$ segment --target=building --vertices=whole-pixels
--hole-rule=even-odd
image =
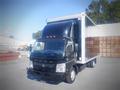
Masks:
[[[92,26],[88,28],[87,29],[87,35],[85,35],[92,38],[88,38],[87,41],[88,41],[87,44],[88,48],[91,48],[92,53],[98,53],[101,55],[99,56],[110,57],[120,57],[120,23],[116,23],[112,24],[107,24]],[[94,46],[93,44],[92,41],[93,42],[95,42]]]
[[[6,53],[11,51],[14,52],[20,47],[18,46],[25,45],[26,44],[27,45],[25,42],[20,41],[13,38],[11,38],[7,36],[0,34],[0,53]]]

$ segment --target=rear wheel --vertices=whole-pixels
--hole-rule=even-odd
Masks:
[[[88,63],[87,62],[87,67],[94,68],[96,64],[96,60],[97,59],[93,60]]]
[[[72,67],[66,76],[66,82],[69,83],[73,83],[75,81],[76,75],[75,68]]]

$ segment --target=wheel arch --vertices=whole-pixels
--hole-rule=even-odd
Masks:
[[[77,64],[74,64],[73,67],[75,70],[76,74],[79,72]]]

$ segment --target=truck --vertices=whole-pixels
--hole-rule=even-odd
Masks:
[[[65,83],[70,83],[70,84],[74,82],[78,73],[79,72],[85,67],[91,67],[91,68],[95,67],[96,61],[97,61],[98,53],[94,53],[94,54],[90,51],[86,44],[86,39],[90,37],[87,37],[86,34],[86,29],[90,27],[88,26],[94,26],[95,24],[92,20],[87,14],[83,12],[83,13],[59,17],[47,19],[47,23],[42,32],[42,36],[36,40],[36,41],[33,46],[30,56],[30,64],[27,70],[29,71],[27,72],[33,72],[38,74],[43,77],[56,80],[61,80],[67,82]]]

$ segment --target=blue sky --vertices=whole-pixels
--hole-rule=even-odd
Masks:
[[[3,33],[7,35],[13,35],[16,39],[26,41],[30,41],[32,38],[32,33],[37,31],[43,29],[43,28],[46,24],[46,19],[52,17],[56,17],[61,16],[78,13],[85,11],[85,10],[88,6],[90,4],[91,0],[0,0],[0,33]]]

